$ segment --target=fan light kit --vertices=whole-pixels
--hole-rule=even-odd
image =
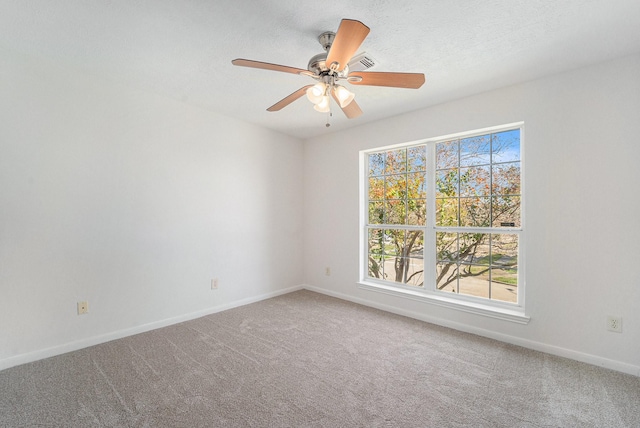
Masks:
[[[243,59],[236,59],[232,61],[233,65],[283,72],[308,76],[316,80],[316,84],[304,86],[286,97],[267,109],[271,112],[280,110],[306,94],[308,100],[312,102],[316,111],[330,113],[330,97],[336,102],[349,119],[360,116],[362,111],[355,100],[355,94],[344,86],[337,83],[341,80],[357,85],[379,86],[418,89],[425,83],[424,73],[377,72],[357,71],[350,72],[348,64],[370,31],[368,27],[359,21],[347,19],[343,19],[336,34],[329,31],[321,34],[317,39],[327,52],[316,55],[310,59],[307,70],[275,64]]]
[[[320,112],[328,112],[330,103],[328,94],[332,92],[341,108],[347,107],[354,99],[355,95],[343,86],[332,83],[331,84],[327,84],[320,82],[308,88],[306,91],[307,98],[314,104],[315,104],[314,109]]]

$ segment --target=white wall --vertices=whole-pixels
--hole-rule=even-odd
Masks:
[[[480,95],[307,141],[303,146],[298,140],[174,101],[2,51],[0,57],[0,369],[292,289],[304,282],[321,291],[465,330],[640,375],[640,270],[635,266],[640,259],[637,186],[640,181],[640,119],[640,55]],[[519,325],[358,289],[358,150],[512,122],[525,120],[527,308],[531,323]],[[623,334],[606,332],[604,322],[607,314],[623,316]],[[91,313],[78,317],[75,304],[88,299]],[[220,290],[210,291],[211,277],[220,279]],[[331,266],[331,276],[324,276],[324,266]],[[422,89],[428,97],[429,83]]]
[[[0,369],[28,361],[278,293],[302,285],[302,173],[303,145],[299,140],[148,93],[136,91],[95,78],[74,73],[50,63],[38,62],[6,51],[0,53]],[[77,316],[76,301],[88,300],[90,314]],[[219,290],[210,290],[211,278],[219,277]]]
[[[638,188],[640,184],[640,54],[607,63],[483,94],[307,141],[305,145],[305,281],[310,286],[327,293],[494,338],[640,375],[640,200]],[[526,326],[364,290],[358,289],[358,154],[361,150],[509,123],[525,121],[526,250],[526,310],[532,321]],[[605,319],[609,314],[623,317],[623,334],[605,331]],[[429,97],[429,77],[422,91]],[[325,276],[325,266],[331,266],[331,276]]]

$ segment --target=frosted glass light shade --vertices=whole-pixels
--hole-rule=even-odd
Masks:
[[[354,99],[355,95],[344,87],[336,84],[335,90],[335,94],[341,107],[343,108],[350,104]]]
[[[322,100],[314,106],[314,110],[321,112],[329,112],[330,110],[330,106],[329,97],[325,95],[326,96],[322,96]]]
[[[312,103],[317,104],[321,102],[326,90],[326,85],[323,83],[318,83],[307,89],[306,93],[307,97]]]

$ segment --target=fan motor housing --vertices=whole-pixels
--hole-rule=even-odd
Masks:
[[[328,71],[328,67],[326,65],[326,61],[327,53],[322,53],[312,57],[309,61],[308,66],[308,70],[318,75],[322,74],[323,71]]]
[[[324,74],[328,74],[330,70],[326,64],[327,53],[322,53],[312,57],[309,61],[308,66],[308,70],[314,73],[319,76]],[[347,76],[349,72],[349,68],[346,64],[342,71],[338,72],[338,76],[343,78]]]

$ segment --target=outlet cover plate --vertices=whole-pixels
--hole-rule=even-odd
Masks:
[[[622,317],[607,316],[607,330],[620,333],[622,332]]]
[[[77,303],[77,309],[78,315],[88,314],[88,302],[86,301],[82,301]]]

